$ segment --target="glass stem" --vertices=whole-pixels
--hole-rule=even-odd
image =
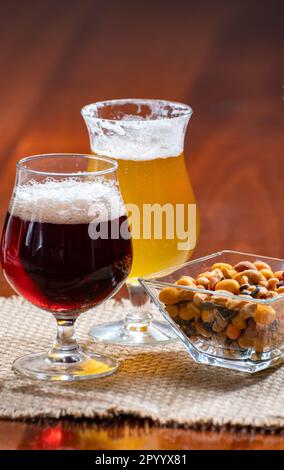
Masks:
[[[56,319],[57,325],[57,335],[54,343],[48,354],[48,359],[54,362],[65,363],[70,363],[79,362],[82,358],[82,351],[76,340],[75,335],[75,330],[74,326],[75,322],[75,318],[67,319]]]
[[[128,333],[147,333],[148,328],[151,323],[153,318],[152,314],[148,312],[144,306],[148,303],[148,299],[143,289],[140,285],[135,283],[127,282],[126,284],[128,289],[129,297],[132,307],[128,313],[125,318],[125,327]]]

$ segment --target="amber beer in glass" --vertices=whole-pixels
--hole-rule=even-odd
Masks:
[[[127,208],[132,230],[133,246],[133,264],[127,283],[131,299],[136,303],[138,287],[137,278],[186,262],[191,255],[195,245],[198,231],[198,214],[196,210],[195,198],[185,164],[184,153],[184,139],[186,128],[192,112],[190,107],[183,104],[157,100],[133,100],[129,99],[100,102],[86,106],[81,110],[89,132],[91,149],[95,155],[112,156],[118,163],[118,175],[123,198]],[[127,315],[126,322],[106,325],[102,328],[93,328],[91,334],[96,338],[107,342],[133,344],[152,343],[171,340],[173,335],[170,329],[162,323],[156,322],[151,323],[151,315],[134,308],[132,314]],[[188,243],[183,243],[184,231],[180,237],[180,226],[187,229]]]

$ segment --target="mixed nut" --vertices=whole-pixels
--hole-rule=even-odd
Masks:
[[[265,350],[269,349],[279,342],[279,335],[284,333],[281,319],[273,306],[262,303],[253,302],[252,299],[270,299],[282,294],[284,299],[284,271],[278,271],[274,272],[268,264],[260,261],[251,262],[247,261],[242,261],[233,266],[227,263],[214,263],[209,270],[199,274],[195,278],[188,276],[183,276],[174,283],[179,287],[166,287],[160,291],[159,298],[168,313],[188,337],[200,337],[214,340],[217,344],[227,348],[245,352],[252,349],[257,353],[261,353]],[[197,289],[202,289],[203,292],[182,289],[182,286],[187,286]],[[230,293],[238,296],[238,298],[230,297]],[[207,294],[204,290],[215,291]]]

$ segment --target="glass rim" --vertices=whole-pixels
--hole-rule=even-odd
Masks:
[[[45,154],[38,154],[22,158],[16,162],[16,166],[17,170],[25,171],[29,173],[40,175],[57,176],[75,177],[82,176],[99,176],[114,173],[118,169],[118,164],[115,160],[108,157],[103,157],[85,153],[49,153]],[[103,170],[83,171],[73,172],[56,172],[37,170],[31,169],[23,165],[26,163],[34,160],[38,160],[48,158],[76,158],[76,157],[103,161],[110,164],[112,166]]]
[[[188,105],[181,102],[161,99],[141,98],[122,98],[120,99],[115,99],[98,101],[84,105],[81,109],[81,114],[84,118],[86,117],[99,122],[106,122],[117,123],[117,122],[129,125],[133,122],[137,123],[141,122],[142,123],[148,122],[163,121],[183,118],[184,117],[188,117],[190,118],[193,113],[193,109]],[[183,112],[177,116],[163,116],[156,119],[148,118],[142,118],[138,120],[124,119],[111,119],[94,116],[91,111],[97,110],[106,106],[111,105],[136,104],[150,104],[153,103],[159,103],[165,106],[171,106],[178,109]]]

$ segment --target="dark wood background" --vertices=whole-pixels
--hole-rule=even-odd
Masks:
[[[90,149],[87,134],[79,109],[86,103],[104,99],[131,97],[165,98],[189,103],[194,109],[186,140],[186,151],[189,171],[201,210],[201,237],[194,256],[204,255],[219,249],[230,248],[284,258],[283,236],[284,228],[284,195],[282,178],[284,174],[284,100],[284,1],[176,0],[11,0],[0,5],[0,225],[3,221],[15,176],[15,163],[20,157],[45,152],[86,152]],[[0,422],[0,448],[69,447],[84,448],[284,448],[282,436],[221,431],[216,432],[148,428],[144,425],[112,424],[107,427],[97,424],[82,425],[60,422],[53,426]],[[10,295],[12,291],[0,275],[0,295]]]

